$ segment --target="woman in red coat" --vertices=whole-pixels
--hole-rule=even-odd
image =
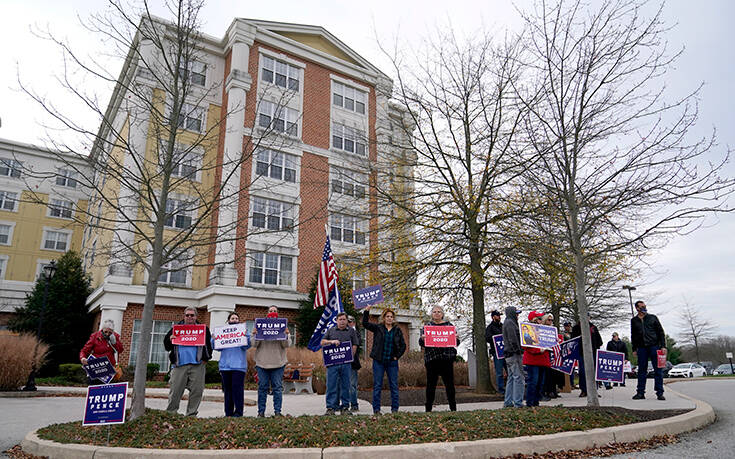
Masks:
[[[526,374],[526,405],[529,407],[538,406],[540,397],[540,387],[542,370],[547,367],[550,367],[550,360],[549,351],[528,347],[524,347],[523,362]],[[541,322],[542,313],[535,311],[530,311],[528,318],[530,322],[537,323]]]
[[[116,361],[115,353],[121,354],[124,348],[119,334],[114,331],[114,322],[111,320],[106,320],[103,324],[100,331],[92,333],[87,342],[80,351],[80,360],[83,366],[87,364],[87,358],[91,355],[98,358],[105,356],[109,359],[110,363],[115,367]]]

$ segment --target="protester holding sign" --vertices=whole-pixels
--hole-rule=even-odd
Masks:
[[[244,406],[244,380],[247,369],[247,350],[250,346],[250,336],[244,325],[239,323],[239,315],[233,311],[228,316],[227,322],[230,327],[217,328],[212,339],[212,344],[220,353],[219,368],[222,379],[222,389],[224,393],[224,409],[226,417],[242,417]],[[246,344],[233,347],[217,347],[224,346],[227,341],[232,341],[237,339],[239,343],[243,342]],[[223,338],[223,334],[231,339]]]
[[[212,356],[212,338],[208,327],[204,326],[203,339],[200,344],[185,345],[172,343],[172,337],[177,326],[186,326],[181,329],[195,331],[197,335],[187,335],[185,339],[194,338],[192,342],[199,343],[199,330],[194,330],[194,325],[198,325],[196,307],[187,307],[184,311],[184,319],[173,326],[164,337],[164,348],[168,351],[171,364],[169,398],[166,410],[173,413],[177,412],[185,389],[189,389],[189,398],[186,411],[186,416],[195,416],[198,412],[198,408],[202,398],[205,383],[206,363]]]
[[[607,343],[606,348],[607,351],[619,352],[624,354],[624,361],[629,361],[628,348],[625,342],[620,339],[618,333],[614,332],[612,335],[612,339]],[[623,372],[623,379],[620,385],[624,387],[625,385],[625,372]],[[607,390],[613,388],[609,382],[604,384]],[[616,387],[619,383],[615,383]]]
[[[286,350],[289,345],[289,340],[277,340],[267,339],[259,335],[256,328],[253,344],[255,351],[255,360],[258,379],[258,417],[265,417],[265,412],[268,392],[272,390],[273,398],[274,416],[281,417],[284,368],[287,362]],[[278,318],[278,308],[273,305],[268,308],[267,318]],[[289,334],[288,326],[284,333]]]
[[[582,339],[579,340],[580,353],[580,357],[578,361],[579,373],[579,387],[581,391],[579,397],[582,398],[587,396],[587,381],[584,363],[584,351],[582,345]],[[603,342],[602,338],[597,327],[591,322],[591,321],[589,322],[590,330],[590,335],[593,349],[592,356],[596,355],[596,351],[602,346]],[[581,324],[578,318],[571,332],[572,337],[581,337]]]
[[[379,415],[381,407],[381,396],[384,373],[387,377],[391,394],[391,412],[397,412],[399,408],[398,375],[398,360],[405,352],[406,346],[401,329],[395,325],[395,313],[388,307],[381,313],[379,325],[369,322],[369,310],[372,306],[367,306],[363,313],[363,327],[373,333],[373,341],[370,356],[373,360],[373,397],[372,404],[374,414]]]
[[[88,359],[91,355],[98,358],[107,357],[110,363],[113,367],[117,367],[115,354],[121,354],[124,349],[120,335],[114,332],[114,322],[111,320],[104,321],[100,330],[91,334],[88,340],[80,351],[80,361],[82,365],[87,365]],[[89,385],[98,381],[96,380],[88,380]],[[103,383],[102,380],[97,383]]]
[[[424,357],[427,376],[425,409],[427,413],[432,411],[438,379],[441,376],[445,389],[450,410],[456,412],[456,405],[454,381],[454,364],[457,354],[456,347],[431,347],[426,345],[424,328],[422,328],[419,340],[419,345],[424,349]],[[432,308],[431,314],[432,320],[426,324],[426,326],[443,327],[455,327],[452,323],[444,319],[444,312],[442,307],[437,305]]]
[[[504,380],[505,360],[502,355],[498,357],[495,347],[495,343],[494,336],[502,335],[502,330],[501,313],[494,309],[491,314],[491,321],[485,331],[485,339],[489,346],[490,355],[492,356],[496,377],[497,389],[500,394],[504,394],[505,388]]]
[[[351,359],[349,362],[339,363],[327,366],[327,370],[326,415],[334,415],[336,410],[340,410],[342,415],[349,415],[353,414],[349,411],[350,403],[350,393]],[[336,326],[328,329],[321,341],[322,347],[331,346],[339,346],[343,343],[352,343],[351,356],[355,355],[359,339],[355,330],[347,326],[348,322],[347,313],[341,312],[336,315]],[[325,365],[328,359],[325,356]],[[341,400],[338,400],[338,392]]]
[[[552,371],[551,366],[543,368],[541,381],[541,401],[548,401],[559,396],[557,389],[557,387],[563,387],[564,383],[564,378],[562,373],[556,371]],[[553,326],[554,315],[552,313],[548,313],[541,317],[541,324],[548,326]],[[564,341],[562,335],[557,332],[557,343],[560,344]]]
[[[658,400],[664,400],[663,375],[662,370],[658,363],[658,353],[660,349],[666,355],[666,341],[664,331],[657,316],[648,313],[645,302],[639,300],[634,304],[638,314],[631,319],[631,331],[632,351],[637,352],[638,364],[638,377],[637,392],[633,399],[644,399],[648,364],[649,359],[654,368],[654,387]]]
[[[533,347],[528,347],[524,346],[523,363],[526,375],[526,406],[531,407],[538,406],[541,395],[542,374],[545,368],[550,367],[550,360],[549,351]],[[540,324],[543,314],[536,311],[531,311],[528,316],[528,320],[532,323]],[[534,336],[532,340],[523,340],[526,342],[539,342],[538,336]],[[533,328],[525,327],[529,332],[533,332]]]

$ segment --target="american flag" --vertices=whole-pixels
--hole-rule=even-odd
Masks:
[[[337,269],[332,252],[329,235],[327,234],[319,272],[315,298],[314,309],[327,304],[329,293],[334,287],[338,279]]]
[[[556,366],[557,367],[561,366],[563,361],[561,349],[559,344],[556,344],[552,349],[553,353],[552,366]]]

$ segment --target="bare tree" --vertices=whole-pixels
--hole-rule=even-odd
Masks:
[[[525,63],[532,78],[527,87],[518,88],[531,115],[526,126],[528,141],[543,159],[527,175],[536,195],[549,196],[556,213],[561,216],[563,250],[571,255],[574,268],[575,299],[581,323],[587,381],[594,381],[594,365],[589,330],[590,306],[587,289],[592,261],[602,256],[620,254],[637,257],[654,246],[662,246],[672,235],[694,231],[709,212],[729,211],[725,199],[733,190],[733,180],[718,177],[728,155],[722,154],[712,163],[706,163],[714,138],[691,141],[687,134],[697,121],[696,92],[670,102],[664,95],[664,80],[678,53],[668,55],[660,9],[650,18],[642,17],[640,3],[628,0],[605,0],[595,9],[581,1],[562,0],[550,3],[538,1],[530,13],[522,13],[527,27],[524,45],[529,52]],[[596,385],[588,384],[588,405],[598,405]]]
[[[241,175],[242,165],[263,147],[278,148],[287,143],[296,124],[280,115],[288,103],[287,92],[266,86],[261,93],[275,95],[269,101],[257,100],[257,104],[271,104],[253,123],[253,130],[236,149],[227,148],[219,157],[217,145],[225,131],[224,121],[229,117],[228,125],[243,124],[244,107],[231,103],[225,107],[217,106],[217,96],[222,94],[221,79],[207,77],[209,39],[199,32],[199,14],[204,0],[170,0],[167,4],[172,20],[162,20],[152,15],[145,0],[136,8],[120,0],[110,0],[108,13],[91,17],[84,27],[105,41],[123,62],[119,77],[109,72],[110,64],[80,55],[68,44],[50,34],[46,36],[62,48],[66,63],[59,81],[101,121],[98,131],[81,124],[76,114],[67,112],[30,88],[22,88],[61,124],[86,142],[89,152],[52,139],[62,171],[29,170],[29,176],[72,182],[91,191],[89,206],[73,209],[68,216],[85,224],[86,266],[107,266],[107,275],[132,279],[135,269],[144,272],[145,293],[139,349],[149,349],[157,289],[191,267],[210,267],[210,282],[234,285],[237,275],[232,257],[220,256],[235,253],[235,242],[248,236],[237,211],[238,196],[246,189],[252,194],[269,186],[259,173]],[[270,231],[284,238],[291,237],[295,221],[286,204],[274,214],[277,225],[267,224],[264,209],[262,221],[247,225],[249,234]],[[138,352],[135,365],[134,395],[131,407],[131,419],[144,414],[147,352]],[[114,87],[108,106],[100,105],[97,96],[78,84],[78,73]],[[79,158],[84,158],[88,168],[78,166]],[[34,196],[36,202],[45,202],[45,196]]]
[[[395,67],[394,98],[406,116],[396,121],[397,128],[391,135],[392,142],[386,146],[383,163],[378,162],[378,169],[391,171],[389,179],[377,181],[379,208],[386,211],[380,216],[395,230],[407,227],[406,237],[393,242],[392,250],[398,243],[416,254],[414,258],[385,261],[397,269],[392,272],[394,281],[402,282],[412,276],[417,279],[419,289],[431,301],[453,306],[472,318],[472,345],[477,357],[477,392],[489,392],[491,386],[485,335],[485,294],[494,260],[503,249],[502,239],[496,229],[496,223],[513,216],[519,210],[508,206],[513,181],[519,176],[526,163],[514,140],[521,124],[523,110],[514,93],[512,82],[519,78],[518,49],[510,44],[497,46],[487,34],[462,42],[451,30],[427,41],[428,47],[408,63],[396,55],[390,56]],[[400,167],[407,158],[413,158],[412,168]],[[396,192],[395,183],[411,184]],[[392,148],[396,151],[409,151],[408,155],[391,154]],[[410,171],[412,176],[405,176],[403,171]]]
[[[714,337],[717,327],[700,312],[697,308],[692,305],[684,297],[683,304],[679,312],[679,320],[678,325],[680,328],[679,336],[683,344],[690,344],[694,346],[697,362],[701,362],[700,346],[706,339]]]

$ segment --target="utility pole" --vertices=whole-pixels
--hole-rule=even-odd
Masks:
[[[628,285],[623,285],[622,289],[628,290],[630,303],[631,311],[631,316],[635,315],[632,299],[632,291],[636,290],[636,287]]]

